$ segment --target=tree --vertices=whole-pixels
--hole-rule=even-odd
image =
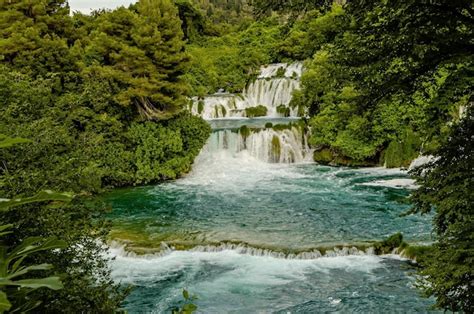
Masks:
[[[63,72],[72,68],[74,64],[69,58],[67,37],[72,31],[72,26],[69,14],[69,7],[66,0],[56,0],[52,1],[46,0],[15,0],[13,1],[2,1],[0,8],[0,62],[9,64],[17,69],[35,76],[40,75],[44,76],[49,72]]]
[[[184,49],[183,35],[177,9],[169,0],[140,0],[136,6],[137,12],[121,8],[111,12],[104,12],[99,15],[96,21],[97,29],[92,31],[90,42],[85,48],[85,62],[84,75],[91,77],[98,77],[111,81],[116,87],[116,93],[115,100],[123,106],[135,106],[140,114],[147,119],[165,120],[177,114],[186,105],[187,85],[181,78],[188,64],[188,57]]]
[[[413,193],[411,197],[414,204],[413,212],[426,213],[435,210],[434,224],[438,240],[434,245],[432,253],[420,261],[424,267],[421,272],[425,281],[420,284],[428,296],[435,296],[439,307],[455,312],[473,312],[474,308],[474,147],[474,109],[471,105],[465,118],[453,126],[448,138],[435,153],[435,158],[426,165],[416,168],[412,173],[416,178],[420,188]]]
[[[344,14],[337,13],[335,6],[322,17],[331,17],[333,24],[340,25],[340,33],[322,27],[321,40],[308,41],[316,44],[316,52],[302,79],[303,90],[296,94],[294,105],[307,107],[313,117],[310,123],[316,131],[312,139],[313,144],[332,150],[334,154],[360,162],[383,163],[392,166],[407,166],[406,161],[414,158],[418,151],[422,149],[427,153],[438,145],[445,133],[447,122],[456,120],[459,107],[467,104],[472,93],[473,79],[473,57],[471,53],[474,43],[473,28],[472,1],[352,1],[343,6]],[[410,145],[416,143],[412,149],[403,151],[394,148]],[[362,138],[357,127],[363,123],[365,134]],[[396,163],[387,162],[396,160],[392,155],[405,155]],[[329,121],[331,125],[323,126],[321,121]]]
[[[39,237],[32,237],[24,239],[20,244],[14,247],[10,247],[4,244],[2,238],[12,233],[13,224],[0,225],[0,313],[7,311],[18,311],[27,312],[32,310],[40,305],[42,301],[37,298],[28,297],[28,294],[35,289],[44,288],[48,288],[54,290],[58,290],[63,288],[62,282],[58,276],[53,276],[41,278],[26,278],[24,277],[35,271],[44,271],[52,269],[53,265],[44,263],[37,265],[25,265],[31,255],[40,252],[56,249],[63,249],[67,247],[66,242],[59,240],[54,237],[45,238]],[[55,193],[51,191],[44,191],[32,197],[11,199],[3,199],[0,203],[0,212],[6,212],[24,204],[46,201],[59,201],[68,202],[72,200],[72,195],[65,193]],[[10,138],[0,133],[0,149],[30,142],[29,140],[20,138]]]

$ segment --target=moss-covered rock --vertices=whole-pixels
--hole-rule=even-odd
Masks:
[[[278,136],[274,135],[272,139],[271,146],[271,156],[272,162],[279,162],[281,154],[281,145],[280,140]]]
[[[201,114],[202,113],[204,109],[204,105],[205,105],[203,100],[199,100],[198,103],[198,114]]]
[[[259,105],[255,107],[250,107],[245,109],[246,115],[246,116],[250,118],[257,117],[266,116],[267,114],[267,107],[266,107],[262,105]]]
[[[410,245],[406,244],[403,248],[400,249],[400,255],[403,257],[418,261],[420,261],[431,252],[433,251],[433,246],[429,245]]]
[[[329,165],[333,161],[335,156],[334,155],[332,151],[328,148],[322,148],[324,149],[316,150],[315,149],[314,153],[313,157],[314,161],[320,164],[325,165]]]
[[[244,126],[241,126],[239,130],[239,134],[245,139],[249,136],[250,136],[251,131],[250,128],[249,129],[246,125],[242,125]]]
[[[268,121],[265,125],[265,127],[266,129],[271,128],[273,127],[273,123],[269,122]]]
[[[279,67],[277,71],[276,76],[277,78],[281,78],[285,77],[286,71],[285,67]]]
[[[385,254],[390,253],[395,249],[399,248],[402,245],[403,241],[403,236],[401,233],[397,233],[392,235],[385,240],[378,242],[374,244],[374,249],[376,254]]]
[[[281,105],[277,106],[277,113],[284,117],[289,117],[291,113],[290,108],[284,105]]]
[[[330,148],[325,147],[321,148],[315,150],[313,154],[313,160],[319,164],[325,165],[336,166],[358,167],[373,166],[377,165],[377,161],[367,160],[362,160],[362,161],[349,158],[349,157],[345,156]]]
[[[412,131],[407,129],[404,133],[403,138],[390,142],[387,148],[382,155],[382,163],[388,168],[404,167],[408,167],[412,161],[420,154],[421,140],[417,134]]]

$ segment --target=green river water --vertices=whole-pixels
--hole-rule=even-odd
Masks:
[[[422,298],[414,287],[415,277],[413,264],[395,255],[375,256],[370,250],[356,248],[370,245],[371,241],[381,240],[396,232],[402,232],[408,242],[426,243],[431,241],[431,217],[415,215],[400,217],[409,207],[406,201],[410,186],[405,172],[396,169],[372,168],[353,169],[321,166],[305,162],[289,164],[263,162],[251,155],[247,150],[235,151],[211,145],[197,158],[193,171],[182,179],[154,186],[115,190],[107,196],[114,209],[111,215],[114,223],[113,237],[120,242],[112,245],[112,253],[116,258],[113,262],[113,277],[119,282],[136,286],[124,305],[132,313],[164,313],[181,304],[183,287],[199,297],[195,302],[200,313],[303,313],[348,312],[377,313],[384,312],[427,312],[434,301]]]

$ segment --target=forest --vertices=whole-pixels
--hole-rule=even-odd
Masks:
[[[108,245],[113,224],[109,217],[115,207],[101,197],[104,193],[123,188],[162,184],[186,177],[213,131],[207,121],[191,112],[193,101],[223,91],[241,96],[250,83],[258,80],[261,67],[271,64],[302,62],[301,87],[293,92],[289,107],[281,106],[279,112],[288,117],[290,109],[297,111],[308,133],[308,145],[312,150],[312,160],[320,165],[335,167],[366,167],[407,168],[420,155],[433,155],[429,162],[409,172],[419,186],[404,199],[410,205],[404,215],[431,215],[433,243],[415,253],[418,278],[415,292],[434,299],[434,307],[447,311],[468,313],[474,311],[474,63],[474,9],[472,1],[462,0],[401,1],[243,0],[140,0],[128,7],[95,10],[90,15],[71,11],[67,0],[9,0],[0,3],[0,312],[71,313],[107,313],[124,310],[124,301],[135,288],[113,280]],[[246,108],[248,117],[267,116],[267,110],[257,107]],[[177,312],[190,313],[196,308],[189,303]],[[185,290],[184,299],[192,299]]]

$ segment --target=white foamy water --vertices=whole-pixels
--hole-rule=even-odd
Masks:
[[[416,189],[419,187],[415,184],[415,180],[407,178],[403,178],[405,179],[396,179],[382,180],[378,180],[371,182],[363,183],[360,185],[370,186],[374,186],[387,187],[401,189]]]
[[[244,255],[232,250],[215,252],[176,251],[161,257],[133,257],[116,255],[113,264],[113,278],[123,283],[136,284],[153,280],[166,280],[173,272],[185,271],[189,275],[198,271],[203,265],[207,264],[213,267],[226,269],[225,273],[214,280],[199,285],[208,292],[230,292],[233,286],[248,287],[269,287],[287,284],[296,281],[305,280],[305,272],[326,272],[332,269],[342,269],[348,271],[369,273],[376,268],[381,267],[382,257],[371,255],[357,256],[325,257],[311,260],[297,259],[283,259],[266,256],[258,256]]]
[[[247,151],[249,155],[261,161],[269,163],[299,163],[307,160],[310,155],[310,149],[307,143],[306,134],[305,135],[299,127],[292,127],[291,128],[282,130],[266,129],[251,130],[249,135],[242,135],[238,130],[224,130],[213,132],[206,145],[203,149],[203,154],[214,154],[224,149],[234,156],[243,151]]]

